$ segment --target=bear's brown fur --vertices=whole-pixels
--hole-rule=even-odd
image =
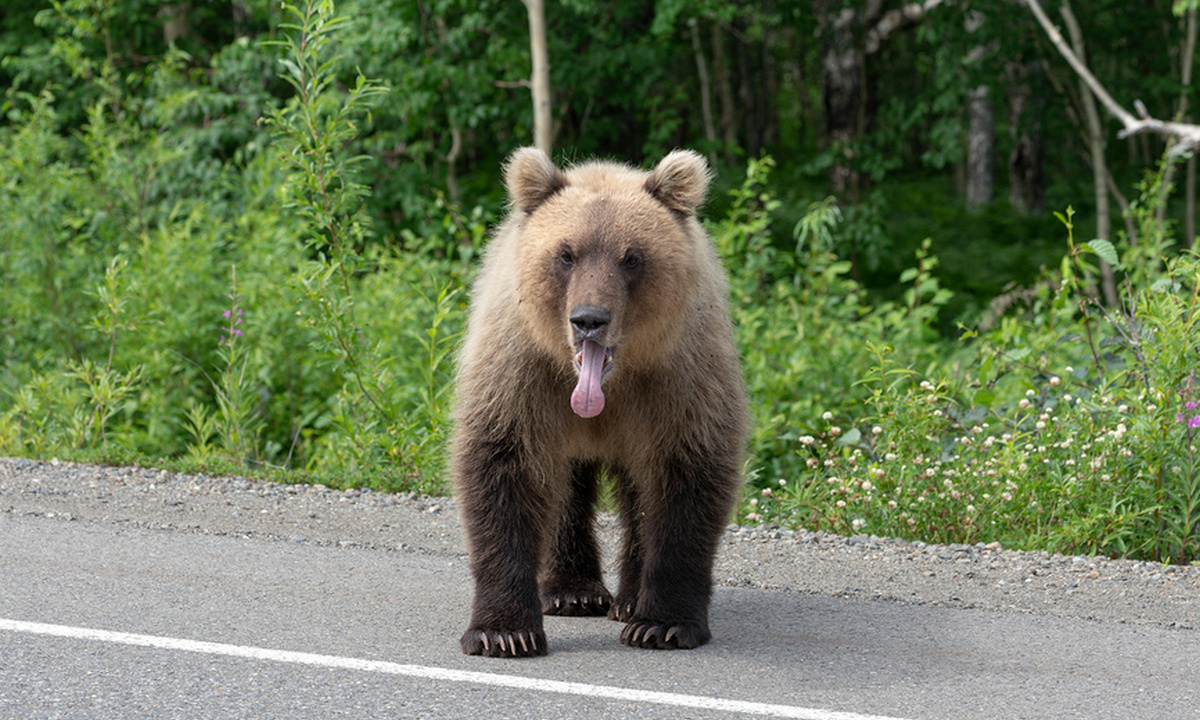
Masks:
[[[727,283],[711,241],[694,215],[707,193],[710,172],[699,154],[673,151],[649,173],[614,163],[592,162],[562,172],[538,149],[517,150],[504,168],[511,212],[495,233],[476,284],[459,365],[453,467],[476,587],[471,621],[460,642],[465,653],[495,656],[541,655],[547,651],[541,614],[604,615],[627,623],[620,640],[638,648],[692,648],[707,642],[713,558],[738,492],[746,426],[746,404],[729,319]],[[614,479],[624,533],[616,598],[603,585],[592,517],[601,470]]]

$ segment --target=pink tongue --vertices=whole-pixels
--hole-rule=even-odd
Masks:
[[[584,418],[593,418],[603,410],[605,400],[601,387],[606,348],[595,342],[586,339],[582,344],[582,357],[578,382],[572,393],[571,405],[574,412]]]

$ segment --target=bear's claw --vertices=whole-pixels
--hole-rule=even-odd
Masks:
[[[480,655],[488,657],[504,657],[509,658],[547,655],[547,644],[544,632],[537,630],[511,631],[495,631],[473,628],[465,632],[460,641],[464,653],[470,655]]]
[[[606,593],[564,593],[548,594],[542,597],[542,613],[548,615],[575,616],[602,616],[607,614],[612,603],[612,596]]]
[[[689,649],[697,647],[707,642],[711,636],[706,627],[695,623],[659,623],[648,620],[635,620],[627,624],[621,635],[621,642],[632,647],[652,649]]]
[[[612,604],[607,614],[609,620],[629,622],[633,617],[634,611],[636,604],[636,600],[623,600],[618,597]]]

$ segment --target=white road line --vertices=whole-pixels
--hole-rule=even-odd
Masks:
[[[20,621],[0,618],[0,630],[199,653],[422,678],[434,680],[513,688],[522,690],[594,697],[681,707],[804,720],[901,720],[896,718],[755,702],[730,700],[711,697],[641,690],[609,686],[440,668],[207,642]]]

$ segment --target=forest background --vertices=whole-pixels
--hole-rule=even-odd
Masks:
[[[1200,553],[1198,275],[1194,253],[1195,161],[1170,138],[1141,132],[1122,139],[1021,1],[565,0],[545,6],[554,156],[565,163],[600,156],[646,166],[677,146],[702,151],[717,173],[705,220],[731,273],[735,319],[756,421],[738,521],[1191,562]],[[20,455],[163,465],[393,491],[447,492],[444,464],[454,356],[475,261],[503,207],[499,168],[510,151],[533,141],[529,15],[516,0],[349,0],[289,5],[271,1],[9,0],[0,11],[0,283],[0,452]],[[1140,100],[1154,115],[1188,121],[1196,34],[1195,2],[1045,2],[1080,57],[1125,108]]]

